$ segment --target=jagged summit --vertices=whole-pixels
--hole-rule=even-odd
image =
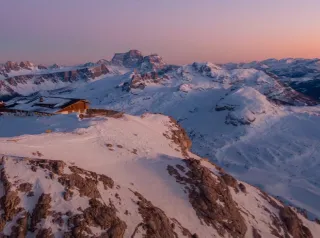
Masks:
[[[33,66],[34,67],[36,66],[32,63],[28,61],[21,61],[20,63],[11,61],[7,61],[7,62],[1,65],[0,66],[0,70],[2,70],[6,72],[6,73],[10,73],[12,71],[18,71],[22,69],[31,70],[32,70]]]
[[[134,68],[139,67],[143,60],[143,56],[141,52],[137,50],[131,50],[125,53],[116,53],[112,59],[111,62],[114,64],[123,66],[129,68]]]
[[[139,70],[144,73],[146,72],[155,71],[159,70],[165,67],[166,65],[162,58],[157,54],[153,54],[145,56],[139,51],[137,50],[131,50],[125,53],[116,53],[113,58],[112,57],[111,63],[115,65],[123,66],[127,68],[134,68]]]

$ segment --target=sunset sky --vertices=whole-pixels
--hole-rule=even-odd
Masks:
[[[110,59],[115,52],[124,52],[130,49],[138,49],[145,54],[156,53],[160,54],[166,62],[179,64],[190,63],[194,61],[209,61],[217,63],[259,60],[270,58],[300,57],[309,58],[320,57],[320,0],[157,0],[96,0],[92,1],[84,0],[5,0],[1,2],[0,15],[0,62],[28,60],[38,63],[49,64],[53,63],[72,64],[88,61],[96,61],[102,58]]]

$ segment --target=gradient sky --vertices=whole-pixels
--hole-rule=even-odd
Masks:
[[[74,64],[89,61],[96,61],[102,58],[110,59],[115,52],[124,52],[130,49],[138,49],[145,54],[154,53],[160,54],[166,62],[179,64],[190,63],[194,61],[209,61],[217,63],[259,60],[270,58],[301,57],[308,58],[320,57],[320,0],[314,0],[138,0],[27,0],[2,0],[0,11],[0,62],[28,60],[38,63],[49,64],[53,63]]]

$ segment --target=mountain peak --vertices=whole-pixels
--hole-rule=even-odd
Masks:
[[[143,59],[143,56],[141,52],[137,50],[131,50],[125,53],[116,53],[112,59],[111,61],[113,64],[120,65],[124,66],[128,68],[133,68],[138,67],[141,63]]]

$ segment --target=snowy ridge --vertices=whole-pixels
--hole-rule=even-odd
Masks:
[[[5,96],[24,95],[24,96],[41,91],[49,91],[63,88],[69,86],[75,86],[79,84],[88,82],[113,75],[122,74],[126,72],[126,70],[120,69],[116,66],[107,66],[104,64],[98,65],[80,66],[59,68],[55,69],[43,70],[35,72],[31,71],[32,72],[19,71],[19,74],[11,77],[6,78],[0,81],[0,97]]]
[[[319,90],[320,68],[320,59],[300,59],[289,58],[280,60],[274,59],[270,59],[259,62],[255,61],[250,63],[233,64],[233,63],[223,65],[222,67],[228,69],[245,69],[254,68],[265,72],[274,76],[278,78],[278,80],[285,83],[299,92],[311,97],[316,100],[319,100]]]
[[[221,100],[220,100],[216,106],[216,110],[219,111],[226,110],[230,111],[226,118],[226,123],[236,125],[248,125],[256,121],[256,123],[262,122],[265,120],[264,116],[273,116],[278,113],[276,112],[281,110],[267,100],[267,98],[256,90],[250,87],[243,87],[236,90],[227,95]]]
[[[220,66],[209,63],[200,63],[196,62],[190,65],[180,67],[172,65],[167,65],[159,55],[155,54],[144,56],[139,50],[131,50],[128,52],[115,54],[111,61],[104,60],[100,60],[95,63],[89,62],[81,65],[70,67],[61,67],[56,65],[48,68],[41,66],[36,66],[29,62],[21,62],[20,64],[13,62],[7,62],[2,68],[2,77],[6,77],[0,81],[0,96],[28,95],[40,91],[46,91],[55,90],[69,86],[77,86],[78,82],[89,82],[93,79],[97,80],[106,76],[124,74],[135,69],[143,78],[142,82],[132,88],[144,88],[146,84],[158,83],[162,83],[163,79],[178,78],[189,81],[199,77],[207,78],[208,84],[211,81],[221,84],[225,87],[231,86],[236,87],[248,86],[253,87],[270,99],[274,100],[281,104],[300,105],[314,105],[318,103],[313,100],[305,96],[279,81],[278,74],[274,71],[270,70],[266,70],[266,67],[257,67],[258,62],[251,63],[249,68],[241,64],[237,65],[231,65],[229,64]],[[284,65],[296,65],[299,60],[286,60]],[[306,64],[317,64],[317,61],[308,62],[302,61]],[[188,90],[188,84],[181,89]],[[272,60],[268,63],[275,68]],[[318,68],[310,66],[313,71]],[[279,63],[275,65],[283,65],[283,63]]]
[[[74,116],[60,116],[48,118],[30,118],[25,123],[34,123],[33,127],[28,126],[29,133],[20,136],[0,138],[0,149],[3,156],[1,162],[1,193],[3,219],[1,223],[4,235],[39,237],[51,236],[58,237],[77,237],[85,235],[91,237],[178,237],[260,237],[275,237],[291,235],[295,237],[315,237],[320,230],[320,225],[307,220],[295,211],[257,189],[230,176],[217,166],[191,153],[188,149],[191,145],[182,128],[171,118],[161,115],[145,114],[139,117],[125,115],[121,118],[104,118],[86,119],[75,123]],[[1,120],[12,120],[5,115]],[[53,133],[44,133],[50,127]],[[79,128],[74,131],[68,124]]]

